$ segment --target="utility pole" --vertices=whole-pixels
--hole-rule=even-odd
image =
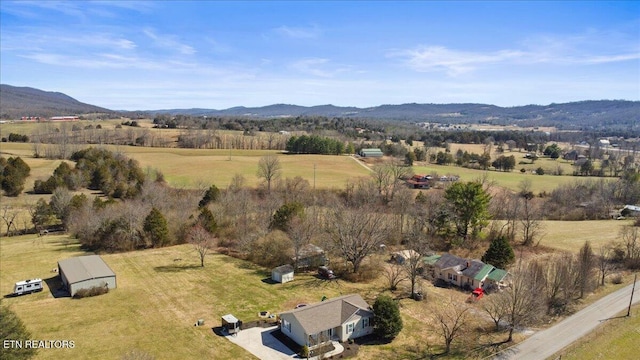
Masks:
[[[316,164],[315,162],[313,166],[314,171],[314,175],[313,188],[315,194],[316,186]]]
[[[627,315],[625,316],[629,317],[634,293],[635,289],[635,286],[637,278],[637,272],[634,276],[634,281],[631,294],[628,310]]]

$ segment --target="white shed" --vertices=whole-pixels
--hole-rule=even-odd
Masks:
[[[293,266],[289,265],[283,265],[278,267],[277,267],[272,270],[272,280],[276,282],[283,283],[290,282],[288,281],[293,281],[294,277],[294,271]]]

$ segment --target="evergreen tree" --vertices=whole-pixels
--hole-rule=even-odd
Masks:
[[[205,193],[202,199],[201,199],[199,203],[199,207],[204,207],[213,202],[217,201],[220,195],[220,191],[215,185],[211,185],[211,186]]]
[[[506,236],[498,236],[492,240],[489,247],[481,259],[485,263],[492,265],[497,268],[504,269],[515,260],[515,254]]]
[[[0,342],[3,344],[11,340],[24,342],[31,339],[31,335],[23,323],[17,315],[6,306],[0,306]],[[21,348],[8,346],[3,348],[0,354],[0,359],[15,360],[19,360],[32,358],[36,353],[36,349],[32,347],[23,347]]]
[[[457,232],[463,242],[467,240],[470,229],[474,237],[486,225],[490,216],[488,208],[491,197],[483,188],[481,183],[477,182],[468,182],[466,183],[456,182],[445,191],[445,197],[451,205],[455,220]]]
[[[379,295],[373,306],[374,316],[374,332],[383,339],[390,341],[397,336],[402,329],[403,325],[402,318],[401,318],[398,304],[390,297],[386,295]]]
[[[302,215],[304,212],[304,207],[301,203],[295,202],[290,202],[284,204],[277,210],[273,216],[270,228],[274,229],[278,229],[284,231],[288,231],[289,227],[289,223],[292,218],[297,215]]]
[[[154,207],[147,216],[144,221],[143,229],[146,234],[151,240],[154,247],[161,247],[167,245],[169,241],[169,234],[166,219],[158,209]]]
[[[30,171],[30,167],[19,157],[11,157],[6,162],[2,160],[2,168],[1,187],[7,196],[18,196],[23,190],[26,179],[29,175]]]
[[[213,214],[208,208],[202,207],[198,216],[198,222],[207,232],[212,233],[216,232],[217,227],[217,223]]]

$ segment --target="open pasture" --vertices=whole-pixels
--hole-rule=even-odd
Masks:
[[[586,221],[543,221],[542,236],[540,244],[545,246],[575,253],[579,252],[580,248],[584,245],[585,241],[589,241],[593,250],[597,253],[597,250],[602,246],[621,240],[620,233],[622,226],[632,224],[631,220],[590,220]]]
[[[560,185],[574,182],[579,180],[594,179],[603,179],[596,177],[558,176],[550,175],[537,175],[529,173],[522,173],[518,171],[505,172],[497,171],[486,171],[466,168],[450,165],[442,165],[428,164],[430,165],[413,166],[414,173],[421,174],[454,175],[460,176],[460,181],[473,181],[481,178],[486,174],[489,181],[495,182],[497,186],[503,187],[517,192],[521,183],[525,180],[530,180],[532,187],[533,193],[550,192]]]
[[[40,350],[35,359],[57,359],[116,358],[133,349],[145,351],[159,359],[185,359],[204,358],[227,359],[249,359],[254,357],[225,339],[214,334],[211,328],[220,325],[220,316],[231,312],[243,321],[259,320],[258,312],[265,310],[274,313],[292,309],[296,304],[318,302],[323,296],[332,297],[357,291],[370,301],[378,293],[371,286],[346,283],[342,281],[326,282],[310,274],[297,274],[295,281],[285,284],[272,284],[264,281],[271,273],[249,263],[219,254],[211,254],[206,259],[204,268],[200,267],[197,255],[190,245],[117,254],[102,255],[104,259],[117,275],[117,288],[104,295],[79,300],[66,297],[54,298],[48,288],[58,288],[57,274],[51,272],[59,260],[83,254],[77,244],[65,236],[23,236],[0,239],[1,253],[0,289],[3,295],[11,292],[14,281],[41,276],[48,283],[43,292],[20,297],[2,299],[2,305],[11,307],[26,324],[34,339],[58,339],[75,340],[75,349]],[[205,326],[195,328],[194,323],[199,319],[205,319]]]

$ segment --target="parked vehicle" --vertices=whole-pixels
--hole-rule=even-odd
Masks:
[[[22,281],[16,282],[14,287],[13,296],[19,296],[25,294],[42,291],[43,290],[42,279],[37,278],[35,279],[30,279]]]
[[[320,277],[327,279],[334,279],[335,277],[333,271],[326,266],[320,266],[318,269],[318,273]]]

